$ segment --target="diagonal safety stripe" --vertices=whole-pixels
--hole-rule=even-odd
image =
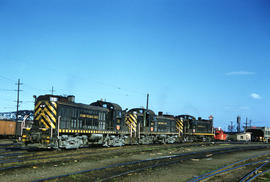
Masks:
[[[129,117],[129,121],[132,125],[136,126],[136,125],[135,121],[130,118]]]
[[[182,130],[182,128],[178,126],[176,127],[180,130]]]
[[[134,131],[135,132],[136,132],[137,120],[137,115],[129,114],[128,114],[125,119],[125,122],[129,128],[130,129]]]
[[[49,127],[43,119],[40,120],[46,128],[50,128]]]
[[[40,100],[35,106],[35,110],[40,106],[41,102]]]
[[[128,119],[127,122],[126,122],[129,128],[132,128],[134,131],[135,127]]]
[[[51,105],[50,104],[47,100],[45,103],[46,105],[51,111],[52,112],[53,112],[55,116],[56,114],[56,109]]]
[[[183,124],[181,120],[177,120],[177,124],[181,125],[182,127],[183,125]]]
[[[184,129],[181,127],[177,127],[182,130]]]
[[[134,123],[130,121],[130,124],[135,130],[137,125]]]
[[[183,126],[181,121],[179,120],[177,120],[177,128],[179,132],[183,133]]]
[[[136,123],[135,123],[133,119],[134,119],[134,116],[132,120],[132,117],[129,117],[132,115],[129,114],[126,119],[126,123],[128,126],[130,128],[134,131],[136,132]]]
[[[178,122],[177,125],[179,128],[183,128],[182,125],[181,126]]]
[[[35,119],[35,120],[39,120],[43,113],[40,113]]]
[[[56,102],[51,102],[51,103],[56,111],[57,108],[57,106]]]
[[[51,127],[54,128],[55,128],[56,120],[56,112],[57,104],[55,102],[43,101],[38,101],[36,105],[35,106],[35,111],[34,116],[35,120],[37,120],[42,123],[47,128]],[[46,106],[40,107],[43,104]]]
[[[137,121],[135,117],[131,114],[129,116],[136,124],[137,122]]]
[[[51,124],[44,118],[46,117],[44,113],[42,113],[39,115],[39,119],[42,119],[47,125],[48,126]]]
[[[42,108],[39,108],[39,110],[38,108],[34,114],[34,116],[38,115],[36,114],[40,112]]]
[[[43,115],[43,119],[46,120],[47,124],[48,122],[52,128],[55,128],[55,126],[48,116],[44,114]]]
[[[47,108],[44,108],[44,110],[46,113],[55,124],[56,122],[56,118],[50,113],[52,112],[49,112]]]
[[[43,112],[35,119],[38,120],[42,117],[42,120],[47,123],[47,126],[49,126],[49,125],[54,128],[55,128],[55,125],[49,120],[48,119],[48,118]]]

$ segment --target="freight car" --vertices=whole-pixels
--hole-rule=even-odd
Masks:
[[[0,137],[3,138],[10,138],[15,136],[16,134],[17,122],[15,121],[4,120],[0,120]]]
[[[32,121],[31,120],[27,120],[28,116],[25,116],[23,119],[23,121],[20,120],[16,122],[17,121],[11,120],[0,120],[0,138],[12,138],[17,139],[21,137],[22,135],[22,131],[23,129],[27,130],[31,130],[30,129],[32,125]]]
[[[25,126],[21,123],[26,123],[22,121],[15,122],[17,121],[11,120],[0,120],[0,138],[4,139],[5,138],[11,138],[15,139],[20,137],[22,133],[22,127]],[[27,123],[29,123],[29,121],[26,122]]]

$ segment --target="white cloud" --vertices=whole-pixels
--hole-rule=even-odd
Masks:
[[[227,76],[240,75],[254,75],[255,73],[255,72],[241,71],[236,71],[234,72],[230,72],[226,73]]]
[[[259,94],[255,93],[252,93],[250,96],[254,99],[261,99],[262,98]]]

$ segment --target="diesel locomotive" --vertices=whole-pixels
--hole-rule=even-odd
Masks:
[[[40,144],[44,147],[57,148],[63,148],[67,149],[84,147],[93,144],[99,144],[105,146],[120,146],[128,144],[141,144],[164,143],[174,143],[182,141],[197,140],[209,140],[214,137],[213,120],[202,120],[200,117],[197,121],[193,116],[183,115],[176,116],[168,115],[163,115],[160,111],[157,116],[152,110],[140,108],[136,108],[128,110],[124,110],[117,104],[99,100],[90,104],[86,104],[76,103],[74,96],[41,95],[35,100],[34,118],[34,122],[31,129],[23,130],[22,140],[26,145],[31,143]]]

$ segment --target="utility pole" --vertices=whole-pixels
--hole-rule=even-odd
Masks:
[[[146,110],[144,112],[144,128],[146,125],[146,115],[148,111],[149,95],[147,92],[147,97],[146,106]]]
[[[245,132],[246,132],[248,124],[248,118],[246,116],[245,128]]]
[[[19,99],[19,97],[20,91],[23,91],[21,90],[20,89],[20,85],[22,85],[22,83],[20,83],[20,79],[18,79],[18,83],[15,85],[18,85],[18,87],[16,91],[17,91],[17,106],[16,117],[16,121],[18,121],[18,117],[19,105],[21,102]]]
[[[240,127],[241,123],[241,117],[239,116],[237,116],[237,133],[240,133],[241,131],[241,125]]]
[[[148,110],[149,97],[149,94],[147,94],[147,101],[146,106],[146,110]]]
[[[51,91],[53,96],[54,90],[53,85],[52,87],[52,90]]]
[[[233,122],[231,120],[231,123],[228,127],[229,132],[233,132],[234,128]]]

